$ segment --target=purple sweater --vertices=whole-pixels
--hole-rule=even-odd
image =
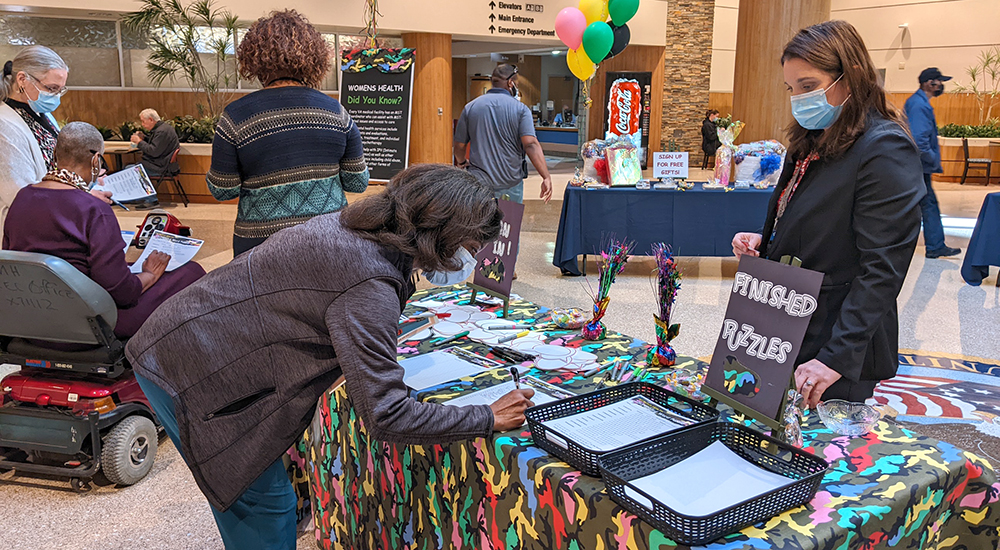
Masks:
[[[108,291],[120,309],[134,307],[138,302],[143,289],[138,277],[130,272],[126,262],[120,226],[110,206],[90,194],[68,187],[64,189],[47,189],[31,185],[20,190],[12,204],[4,226],[2,249],[48,254],[64,259]]]

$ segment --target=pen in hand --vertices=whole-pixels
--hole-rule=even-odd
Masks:
[[[519,390],[520,388],[519,375],[517,367],[511,367],[510,370],[511,375],[513,379],[515,386],[515,388]]]

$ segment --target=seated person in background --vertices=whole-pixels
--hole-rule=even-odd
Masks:
[[[143,153],[141,163],[149,176],[153,178],[162,174],[176,172],[177,166],[168,166],[172,155],[179,147],[179,140],[173,126],[162,121],[158,113],[152,109],[145,109],[139,115],[140,123],[146,132],[135,132],[131,138],[131,142]]]
[[[571,125],[574,123],[574,119],[573,114],[568,105],[563,104],[562,108],[562,112],[555,115],[553,123],[557,126],[566,125]]]
[[[190,262],[171,272],[165,271],[170,256],[157,252],[150,254],[138,275],[131,273],[126,262],[120,226],[110,206],[86,191],[97,176],[104,143],[101,134],[91,124],[74,122],[65,126],[58,136],[55,152],[57,167],[46,174],[40,182],[21,189],[10,206],[2,237],[3,249],[48,254],[65,260],[107,290],[118,307],[118,318],[114,333],[121,338],[128,338],[136,332],[148,316],[165,300],[203,276],[205,272],[200,265]]]
[[[170,161],[173,154],[179,147],[179,140],[173,126],[162,121],[158,113],[152,109],[144,109],[139,116],[140,122],[145,132],[135,132],[131,138],[131,142],[143,153],[141,163],[149,177],[154,180],[162,174],[170,175],[179,173],[179,167],[175,161],[172,165]],[[158,200],[146,201],[142,208],[159,206]]]

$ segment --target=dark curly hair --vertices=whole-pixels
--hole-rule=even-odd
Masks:
[[[257,79],[264,87],[278,80],[294,80],[311,87],[318,87],[329,69],[331,52],[327,42],[305,17],[294,10],[272,11],[269,16],[257,20],[249,29],[239,45],[237,55],[240,75],[248,80]]]
[[[503,215],[492,192],[474,176],[465,171],[449,165],[435,164],[424,164],[411,167],[399,173],[390,180],[384,192],[350,204],[341,211],[340,221],[343,226],[357,232],[363,237],[400,251],[412,257],[416,266],[424,270],[455,270],[460,268],[452,258],[461,246],[477,250],[498,236]]]

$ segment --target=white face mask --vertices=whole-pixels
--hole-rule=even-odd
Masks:
[[[422,275],[432,284],[438,286],[448,286],[462,283],[472,275],[477,264],[476,258],[464,247],[460,247],[453,258],[461,263],[461,268],[457,271],[424,271]]]

